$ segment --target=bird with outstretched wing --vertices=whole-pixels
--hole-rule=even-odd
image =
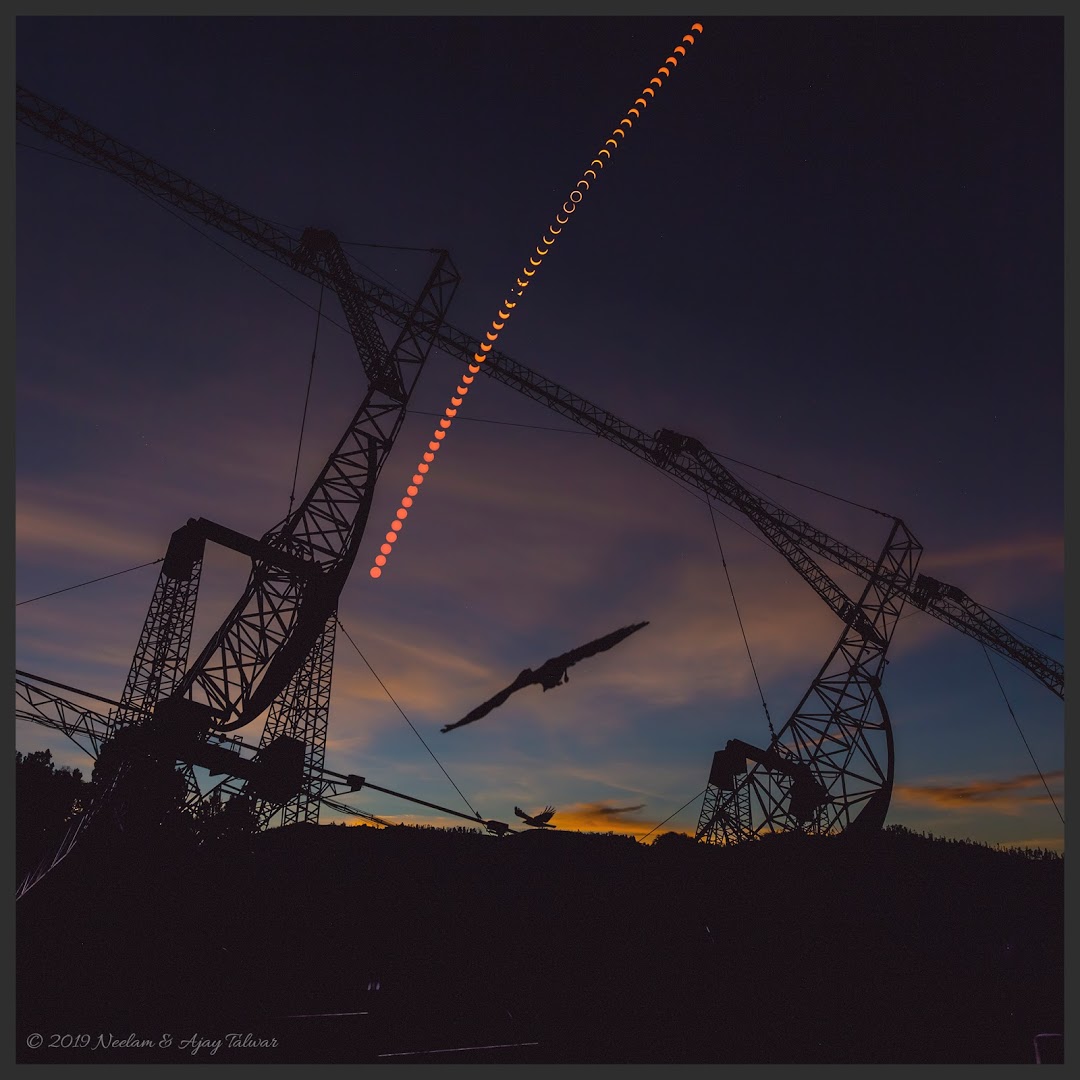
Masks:
[[[523,819],[527,825],[533,826],[539,828],[552,828],[557,827],[549,823],[551,818],[555,812],[555,807],[548,805],[543,811],[531,816],[527,814],[518,807],[514,806],[514,811],[515,815]]]
[[[443,733],[468,724],[480,719],[504,703],[515,692],[529,685],[540,684],[545,691],[568,681],[568,668],[584,659],[610,649],[649,623],[645,621],[622,628],[561,655],[548,659],[538,670],[524,669],[511,684],[475,708],[459,721],[440,728]]]

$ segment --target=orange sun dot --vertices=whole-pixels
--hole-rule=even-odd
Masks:
[[[691,27],[691,31],[696,31],[699,33],[703,33],[703,27],[700,23],[696,22]]]
[[[498,318],[491,321],[491,330],[485,333],[486,342],[480,342],[473,356],[474,362],[468,365],[469,375],[462,375],[455,395],[450,398],[451,406],[445,409],[445,418],[440,420],[426,451],[423,455],[423,462],[419,463],[393,520],[370,573],[373,578],[379,577],[386,558],[390,553],[414,500],[446,433],[463,402],[463,398],[498,337],[517,302],[506,299],[498,310]],[[522,296],[537,270],[528,267],[539,268],[542,260],[583,198],[583,192],[590,190],[589,178],[594,181],[598,178],[598,172],[612,156],[611,148],[616,149],[633,127],[631,116],[640,120],[641,114],[638,107],[631,107],[593,159],[555,217],[559,227],[553,224],[542,235],[542,244],[535,247],[536,258],[529,254],[529,264],[519,271],[524,276],[516,278],[517,292],[510,295]],[[669,77],[678,63],[677,56],[686,56],[686,50],[680,43],[657,71],[657,75]],[[633,104],[645,109],[656,93],[653,87],[663,87],[662,79],[654,76]],[[690,45],[696,42],[691,33],[681,39]],[[704,29],[700,23],[694,23],[690,30],[700,32]]]

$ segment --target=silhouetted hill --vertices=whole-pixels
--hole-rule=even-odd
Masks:
[[[933,839],[894,829],[866,838],[781,837],[723,850],[669,839],[647,847],[625,837],[546,830],[496,838],[468,830],[297,825],[200,851],[113,853],[110,870],[90,859],[43,882],[18,904],[20,1031],[244,1033],[279,1041],[277,1047],[218,1049],[214,1063],[414,1060],[576,1062],[1030,1062],[1035,1033],[1063,1030],[1063,860]],[[175,1047],[50,1053],[55,1061],[192,1060]],[[465,1047],[504,1048],[389,1058],[384,1055]],[[19,1060],[45,1060],[23,1049]]]

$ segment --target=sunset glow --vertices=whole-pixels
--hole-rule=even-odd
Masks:
[[[265,277],[237,264],[210,220],[200,236],[129,187],[57,155],[54,137],[19,123],[16,582],[18,668],[119,700],[170,534],[193,515],[256,538],[286,519],[339,444],[352,463],[343,484],[331,473],[301,537],[323,556],[323,530],[354,514],[359,560],[340,595],[337,633],[326,765],[431,801],[507,821],[513,807],[558,806],[555,831],[646,832],[695,831],[711,755],[733,737],[761,746],[791,715],[841,629],[833,613],[736,505],[707,500],[680,465],[638,454],[663,427],[697,439],[772,503],[874,559],[888,527],[860,504],[902,517],[925,546],[917,571],[958,587],[1016,635],[1055,657],[1064,651],[1061,213],[1062,30],[1046,19],[916,20],[807,19],[805,36],[774,20],[735,18],[712,25],[705,55],[683,64],[700,36],[681,16],[475,21],[457,42],[483,61],[463,66],[441,20],[266,20],[255,30],[234,20],[178,24],[168,35],[168,78],[146,82],[125,57],[156,57],[163,40],[154,20],[23,20],[17,44],[20,81],[252,213],[337,232],[364,298],[415,296],[444,248],[463,273],[447,326],[455,348],[434,351],[408,402],[363,429],[396,444],[372,475],[363,448],[340,441],[368,388],[348,311],[324,284],[282,262]],[[1065,714],[1060,699],[973,638],[905,603],[883,684],[896,742],[890,823],[978,841],[1063,847]],[[527,666],[611,628],[647,617],[654,628],[604,660],[571,669],[567,687],[518,693],[486,724],[432,743],[455,787],[417,739],[462,716]],[[247,588],[249,557],[213,542],[207,549],[190,643],[197,656]],[[545,297],[502,335],[577,210],[635,131],[631,155],[543,284]],[[19,720],[18,746],[90,775],[93,759],[59,730]],[[450,462],[410,534],[406,561],[392,560],[447,436],[461,422]],[[437,813],[368,789],[355,804],[397,822],[437,823]],[[384,103],[343,139],[339,102],[375,84]],[[193,71],[208,95],[197,116],[218,130],[191,140],[191,99],[173,91]],[[400,140],[443,88],[445,106],[415,145]],[[501,170],[461,168],[462,151],[501,162]],[[836,135],[858,129],[858,154],[837,152]],[[847,570],[822,566],[844,591],[861,586]],[[496,384],[464,399],[493,360]],[[320,79],[288,59],[318,56]],[[374,303],[385,346],[396,331]],[[245,108],[253,85],[263,108]]]

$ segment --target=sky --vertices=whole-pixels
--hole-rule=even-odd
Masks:
[[[925,548],[920,569],[1033,628],[1005,623],[1055,659],[1063,658],[1063,20],[1056,18],[712,18],[588,192],[498,341],[510,356],[646,431],[669,428],[695,436],[771,499],[869,555],[885,543],[886,519],[794,484],[793,480],[903,519]],[[768,725],[731,596],[733,592],[770,716],[781,725],[834,645],[840,626],[824,604],[737,512],[705,503],[627,452],[481,375],[461,409],[380,580],[366,572],[461,370],[456,360],[433,354],[379,483],[365,541],[339,607],[341,622],[379,679],[342,635],[337,642],[326,766],[449,808],[470,812],[387,692],[483,818],[556,805],[556,826],[646,835],[656,826],[694,832],[713,751],[735,736],[762,746]],[[448,321],[479,337],[570,191],[694,19],[682,17],[22,18],[15,23],[18,82],[239,206],[296,232],[311,224],[335,231],[360,272],[414,296],[442,247],[463,275]],[[312,481],[366,389],[336,298],[327,297],[312,369],[318,285],[204,226],[202,234],[111,175],[56,157],[66,150],[16,126],[16,601],[160,559],[175,527],[202,516],[258,537],[287,511],[310,371],[297,491]],[[1049,691],[957,631],[917,611],[898,624],[884,689],[894,729],[896,784],[888,821],[941,836],[1063,849],[1063,800],[1064,704]],[[153,566],[16,607],[16,668],[109,697],[120,696],[158,570]],[[527,668],[616,628],[646,619],[650,625],[611,651],[572,667],[566,686],[522,690],[481,722],[439,733]],[[194,647],[209,637],[245,583],[245,559],[211,547],[204,570]],[[457,819],[367,790],[351,804],[393,821],[458,825]],[[20,721],[15,745],[85,769],[92,763],[56,733]]]

